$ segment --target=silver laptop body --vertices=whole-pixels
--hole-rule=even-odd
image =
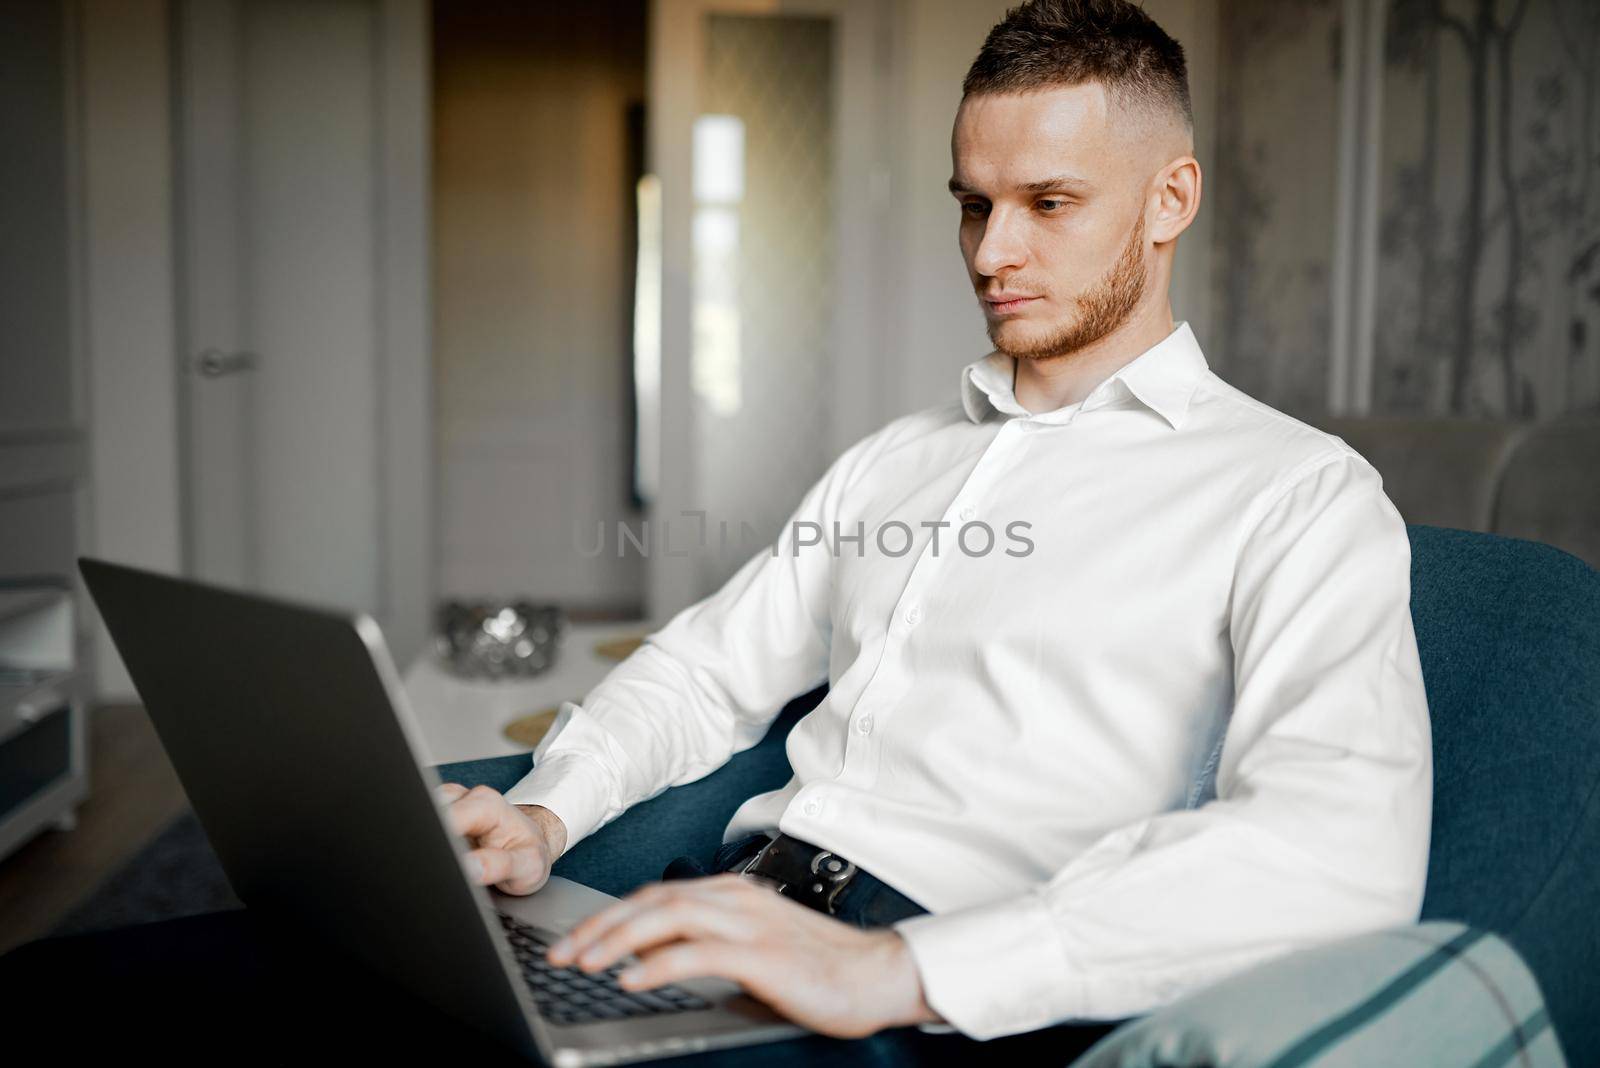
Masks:
[[[558,876],[533,895],[518,897],[476,887],[462,873],[466,843],[451,830],[432,791],[438,778],[419,761],[419,735],[379,627],[365,615],[286,603],[84,558],[81,571],[233,890],[251,908],[270,910],[351,951],[377,972],[414,992],[441,1010],[521,1051],[560,1066],[610,1064],[809,1034],[723,980],[693,980],[674,984],[711,1003],[709,1008],[564,1025],[541,1016],[496,912],[558,934],[617,899]]]

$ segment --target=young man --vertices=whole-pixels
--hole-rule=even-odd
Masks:
[[[1409,540],[1375,470],[1344,443],[1247,397],[1212,374],[1187,324],[1174,324],[1167,295],[1176,244],[1202,201],[1182,49],[1123,0],[1035,0],[994,27],[968,75],[951,142],[960,245],[995,351],[964,369],[959,401],[898,419],[847,450],[805,497],[772,552],[755,555],[719,592],[680,613],[559,720],[536,752],[536,770],[507,794],[442,787],[478,879],[516,894],[537,891],[561,852],[634,803],[706,774],[758,741],[784,702],[826,680],[829,695],[789,736],[792,782],[746,802],[729,825],[713,877],[653,883],[582,924],[551,959],[592,969],[637,952],[641,988],[706,974],[732,978],[791,1018],[830,1036],[861,1036],[899,1026],[987,1041],[1063,1023],[1125,1019],[1263,960],[1315,943],[1418,919],[1427,864],[1432,788],[1429,716],[1409,609]],[[775,837],[812,872],[856,871],[841,897],[869,884],[880,907],[847,915],[769,859],[738,875],[755,849]]]

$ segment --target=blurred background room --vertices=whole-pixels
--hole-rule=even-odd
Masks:
[[[141,0],[0,0],[0,952],[32,938],[222,907],[232,899],[116,653],[74,577],[82,553],[371,614],[382,625],[432,762],[529,750],[562,700],[577,700],[647,632],[717,587],[772,540],[803,494],[842,450],[898,415],[956,399],[959,369],[990,350],[957,246],[948,139],[964,73],[1005,0]],[[1268,404],[1342,437],[1375,464],[1406,520],[1545,541],[1600,566],[1600,6],[1589,0],[1148,0],[1144,6],[1187,50],[1205,188],[1199,222],[1180,239],[1172,300],[1221,377]]]

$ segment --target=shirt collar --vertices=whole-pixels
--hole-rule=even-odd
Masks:
[[[1122,389],[1163,417],[1174,430],[1181,428],[1201,373],[1209,366],[1187,322],[1180,322],[1166,338],[1117,370],[1093,390],[1081,405],[1082,411],[1090,411],[1112,401]],[[962,369],[962,404],[971,422],[983,422],[992,411],[1029,418],[1042,422],[1066,422],[1080,409],[1080,405],[1071,405],[1045,413],[1030,413],[1016,402],[1013,386],[1017,359],[996,351]]]

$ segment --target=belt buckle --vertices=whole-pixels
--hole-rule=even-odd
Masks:
[[[826,850],[817,849],[807,865],[811,876],[806,887],[796,886],[774,876],[753,870],[767,855],[780,839],[773,839],[738,869],[740,876],[766,885],[781,894],[811,907],[811,898],[821,898],[826,914],[835,915],[835,901],[839,893],[859,871],[855,863]]]
[[[778,839],[772,838],[736,869],[737,874],[758,884],[765,885],[781,893],[787,884],[773,876],[753,870],[767,855]]]
[[[858,871],[855,863],[823,849],[814,855],[809,865],[811,872],[823,881],[813,883],[811,888],[813,893],[821,894],[826,890],[825,902],[827,914],[833,915],[835,911],[835,900],[841,890],[848,884]]]

